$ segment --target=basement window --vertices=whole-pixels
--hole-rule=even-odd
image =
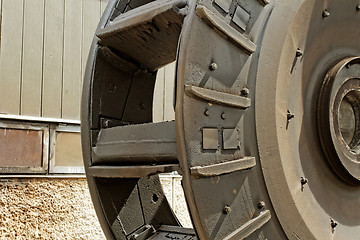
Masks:
[[[32,124],[20,123],[9,121],[1,121],[0,126],[0,173],[5,174],[31,173],[44,174],[48,172],[49,128],[49,124]]]
[[[80,126],[76,125],[62,125],[50,126],[50,133],[51,137],[50,142],[50,146],[51,151],[49,163],[49,173],[70,173],[75,174],[84,173],[83,159],[82,156],[81,141]]]

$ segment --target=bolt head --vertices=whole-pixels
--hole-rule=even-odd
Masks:
[[[306,178],[302,177],[301,178],[301,184],[304,185],[308,183],[308,180]]]
[[[204,113],[205,116],[209,116],[210,114],[209,110],[205,110]]]
[[[360,11],[360,5],[359,3],[356,7],[356,10],[359,11]]]
[[[104,120],[102,124],[102,127],[105,128],[109,128],[110,124],[110,120]]]
[[[322,15],[323,18],[329,17],[330,16],[330,12],[326,9],[324,9]]]
[[[231,212],[231,208],[229,206],[225,206],[223,210],[224,214],[229,214]]]
[[[226,115],[227,114],[223,113],[222,112],[221,117],[224,121],[226,119]]]
[[[300,57],[303,56],[303,52],[298,48],[296,51],[296,57]]]
[[[291,113],[288,109],[287,114],[287,119],[290,120],[294,118],[295,116],[296,115],[292,114]]]
[[[263,209],[265,206],[265,202],[264,201],[260,201],[258,205],[259,210],[260,209]]]
[[[247,97],[248,96],[250,92],[248,88],[244,87],[241,91],[241,95]]]
[[[215,70],[216,70],[218,66],[217,65],[214,61],[213,63],[211,63],[209,67],[211,71],[212,69],[212,71]]]
[[[331,226],[333,230],[337,227],[338,223],[332,219],[330,219],[331,223]]]

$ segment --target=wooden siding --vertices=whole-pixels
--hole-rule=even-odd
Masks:
[[[23,6],[23,0],[3,0],[2,5],[1,33],[0,70],[0,97],[1,95],[0,104],[0,112],[10,114],[18,114],[20,107],[20,98],[22,58],[22,35],[23,15],[24,11]]]
[[[0,74],[0,114],[5,114],[49,118],[79,120],[82,85],[88,54],[96,27],[103,11],[105,10],[108,0],[0,0],[1,17]],[[174,78],[175,64],[173,63],[159,70],[154,97],[154,122],[174,120],[173,100],[174,96]]]
[[[175,119],[174,103],[175,79],[175,62],[174,62],[158,70],[158,72],[154,91],[153,108],[153,121],[156,122],[170,121]]]
[[[0,76],[0,114],[5,114],[52,118],[58,118],[78,120],[80,113],[80,107],[81,87],[88,54],[95,30],[102,13],[106,6],[108,0],[0,0],[1,17]]]

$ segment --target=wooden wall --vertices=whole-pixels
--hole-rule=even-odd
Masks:
[[[0,63],[0,113],[5,114],[52,118],[79,119],[81,87],[89,49],[95,30],[101,15],[106,6],[108,0],[1,0],[1,28]]]
[[[1,15],[0,76],[0,114],[21,115],[25,116],[79,120],[80,116],[80,102],[82,87],[82,82],[89,50],[97,24],[109,0],[0,0]],[[174,120],[173,100],[174,76],[174,63],[159,71],[155,92],[154,105],[154,121]]]
[[[175,75],[175,63],[172,63],[158,70],[154,93],[153,108],[153,121],[156,122],[170,121],[175,119],[174,105]]]

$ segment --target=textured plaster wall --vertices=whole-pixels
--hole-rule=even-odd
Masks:
[[[19,179],[14,178],[10,179],[0,179],[0,239],[72,239],[101,240],[105,239],[95,214],[87,187],[86,179],[82,178],[62,179],[53,178],[49,179],[41,178],[23,178]],[[182,224],[186,227],[191,227],[191,223],[188,214],[180,182],[182,178],[169,176],[161,177],[165,193],[174,211],[178,216]]]
[[[169,176],[161,176],[160,179],[163,186],[163,189],[168,200],[173,210],[181,223],[183,227],[192,228],[192,226],[189,214],[187,208],[181,184],[181,177],[175,175],[174,177],[167,175]]]

